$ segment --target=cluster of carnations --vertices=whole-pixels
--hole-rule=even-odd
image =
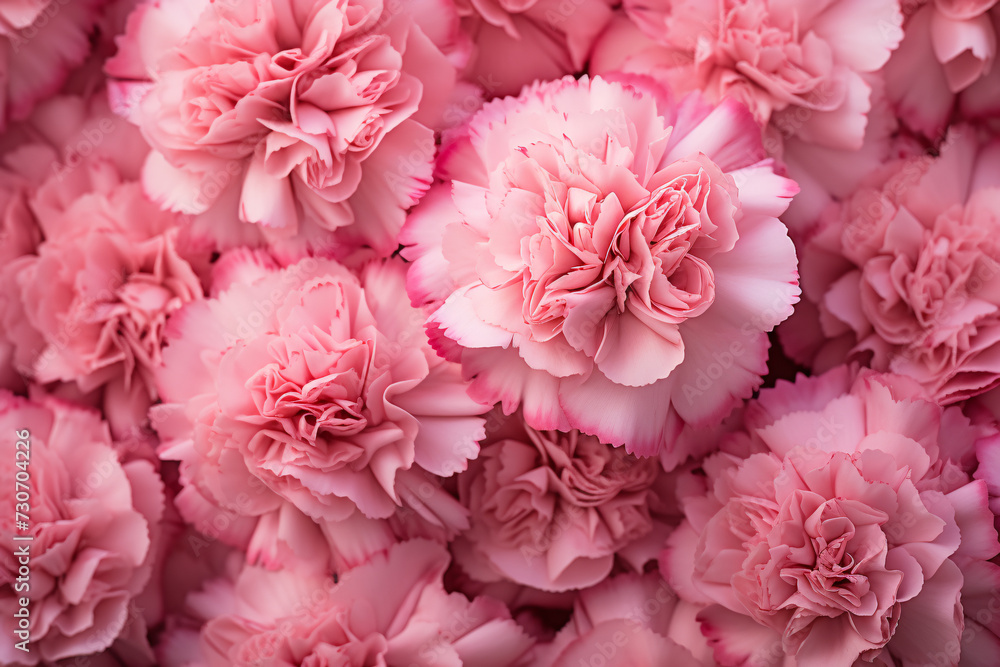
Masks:
[[[1000,2],[988,0],[0,0],[0,665],[126,667],[996,667],[1000,662],[1000,164]],[[15,467],[18,439],[30,434],[30,461]]]

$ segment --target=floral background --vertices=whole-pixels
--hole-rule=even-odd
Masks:
[[[996,667],[1000,662],[1000,248],[1000,3],[989,0],[0,0],[0,664],[90,667],[505,667]]]

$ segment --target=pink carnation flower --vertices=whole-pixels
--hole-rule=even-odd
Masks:
[[[154,407],[151,416],[163,440],[161,458],[181,461],[182,490],[175,502],[184,517],[205,533],[215,529],[221,538],[272,564],[319,543],[316,524],[353,520],[330,539],[353,548],[384,533],[384,528],[366,524],[363,517],[387,520],[403,502],[435,521],[437,509],[449,515],[454,531],[467,526],[464,510],[440,488],[432,485],[432,493],[419,495],[427,474],[449,476],[463,469],[477,455],[486,407],[468,397],[457,366],[438,358],[426,343],[419,314],[406,303],[402,262],[369,264],[360,280],[333,260],[306,259],[281,271],[262,255],[242,252],[220,259],[214,298],[191,304],[170,319],[164,366],[158,374],[158,386],[166,405]],[[219,515],[228,517],[221,530],[213,526]]]
[[[216,579],[188,598],[189,614],[206,622],[198,635],[189,630],[169,634],[160,650],[166,667],[270,667],[336,665],[347,667],[376,665],[500,667],[514,666],[531,647],[532,639],[512,620],[505,606],[484,596],[470,601],[459,593],[447,594],[441,580],[450,559],[444,547],[430,541],[414,540],[397,545],[388,552],[346,573],[336,585],[329,577],[296,570],[269,571],[249,565],[231,579]]]
[[[145,186],[155,199],[174,209],[194,213],[213,211],[199,222],[223,247],[300,238],[320,247],[367,245],[387,256],[397,248],[395,238],[407,210],[429,186],[435,148],[433,131],[454,83],[455,69],[442,51],[451,51],[459,26],[453,7],[444,0],[385,3],[381,0],[318,0],[282,3],[259,0],[238,3],[203,0],[172,0],[140,5],[131,17],[118,54],[106,66],[111,76],[135,82],[116,89],[127,96],[142,96],[138,104],[124,105],[154,149],[145,169]]]
[[[863,3],[846,0],[773,2],[766,0],[721,0],[715,3],[698,0],[625,0],[625,11],[638,28],[618,24],[595,48],[598,54],[596,74],[618,69],[653,75],[680,91],[703,90],[712,102],[728,97],[746,103],[761,126],[769,124],[784,135],[831,148],[856,149],[861,147],[872,88],[866,76],[881,69],[902,38],[899,0],[875,0]]]
[[[523,434],[514,434],[483,443],[480,456],[459,479],[460,498],[470,511],[471,526],[456,546],[457,563],[470,574],[489,580],[501,577],[548,592],[584,588],[601,582],[611,571],[617,556],[640,572],[646,562],[653,559],[670,529],[663,517],[665,490],[657,486],[662,471],[656,459],[641,459],[578,432],[538,432],[526,426]]]
[[[164,211],[146,197],[136,179],[138,166],[147,150],[135,130],[110,112],[100,96],[91,99],[58,97],[39,107],[28,125],[10,131],[17,138],[32,137],[7,151],[2,160],[30,185],[10,210],[22,235],[40,232],[45,239],[35,247],[20,243],[29,252],[8,262],[0,270],[6,296],[0,316],[8,342],[13,346],[13,364],[21,374],[40,384],[72,385],[76,392],[102,403],[115,432],[144,424],[148,407],[156,398],[152,372],[161,362],[162,333],[168,316],[184,304],[202,296],[202,287],[195,268],[205,264],[208,254],[190,241],[183,216]]]
[[[411,216],[401,236],[407,258],[414,261],[406,284],[413,302],[429,307],[432,342],[443,354],[461,361],[475,398],[502,403],[508,414],[521,405],[528,424],[537,429],[577,429],[646,456],[672,440],[682,422],[706,423],[723,417],[740,399],[748,397],[766,370],[767,331],[789,315],[798,295],[795,250],[778,218],[797,189],[794,183],[775,174],[761,147],[759,131],[746,109],[730,100],[713,109],[694,95],[672,105],[656,92],[607,81],[568,78],[527,88],[521,96],[488,103],[444,150],[440,170],[452,182],[436,188]]]
[[[0,644],[0,662],[6,665],[35,665],[114,648],[138,657],[133,664],[148,664],[152,656],[145,637],[146,625],[136,601],[150,583],[164,505],[163,484],[149,461],[120,463],[108,428],[97,413],[48,398],[35,403],[0,390],[0,448],[7,464],[0,466],[0,481],[7,490],[2,496],[0,527],[0,626],[5,638]],[[23,597],[27,599],[31,635],[27,653],[15,648],[20,627],[17,615]],[[15,491],[27,489],[29,509],[19,506]],[[28,530],[14,523],[16,511],[28,514]],[[15,477],[27,471],[28,482],[15,490]],[[15,541],[15,535],[32,535],[31,541]]]
[[[841,205],[828,211],[821,227],[803,248],[803,283],[806,299],[781,333],[790,354],[820,371],[841,362],[847,356],[868,361],[873,368],[916,378],[938,402],[952,403],[1000,386],[1000,246],[997,239],[1000,229],[1000,141],[980,145],[971,128],[954,129],[939,158],[922,157],[890,165]]]
[[[37,103],[58,92],[73,68],[81,64],[91,51],[90,32],[99,21],[103,7],[109,0],[4,0],[0,5],[0,47],[4,51],[0,69],[0,130],[6,129],[8,121],[26,119]]]
[[[995,67],[998,36],[1000,32],[1000,8],[995,0],[919,0],[905,4],[914,9],[905,22],[905,37],[885,68],[887,89],[903,122],[912,129],[934,139],[942,138],[958,99],[959,108],[967,118],[983,117],[1000,112],[1000,68]]]
[[[672,667],[707,667],[714,664],[695,620],[696,607],[679,599],[663,579],[654,573],[644,575],[632,574],[617,575],[579,593],[574,603],[573,615],[550,643],[537,647],[538,663],[555,667],[575,667],[594,665],[641,667],[668,665]]]
[[[883,665],[923,664],[932,655],[938,664],[957,665],[963,628],[963,570],[968,562],[984,562],[1000,553],[985,483],[969,476],[977,440],[997,432],[974,425],[956,408],[941,408],[914,395],[920,388],[901,377],[864,373],[853,381],[844,366],[829,373],[764,390],[747,411],[745,432],[723,444],[723,451],[704,460],[702,491],[689,490],[684,500],[687,519],[671,536],[661,559],[661,570],[683,599],[709,605],[698,617],[721,665],[782,665],[787,653],[799,667],[854,665],[856,660]]]
[[[454,0],[462,20],[462,31],[471,38],[472,56],[463,74],[465,78],[482,87],[490,97],[516,94],[526,85],[538,80],[550,80],[583,71],[594,41],[612,15],[612,0]]]

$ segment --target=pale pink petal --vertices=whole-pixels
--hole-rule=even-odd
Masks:
[[[907,24],[904,38],[884,69],[887,94],[904,124],[929,137],[940,137],[943,133],[954,104],[954,95],[950,90],[944,73],[933,52],[930,36],[930,27],[934,10],[931,5],[925,5],[916,11]]]
[[[240,218],[249,223],[256,223],[269,228],[286,228],[294,231],[298,220],[292,185],[289,179],[271,175],[267,170],[263,150],[258,152],[248,166],[243,184],[240,208]]]
[[[935,575],[926,581],[920,595],[902,605],[899,624],[894,635],[894,650],[903,660],[922,660],[931,652],[940,651],[942,647],[947,647],[945,655],[949,661],[957,661],[959,652],[959,641],[962,631],[960,594],[963,582],[962,572],[952,561],[945,561]]]
[[[559,404],[569,420],[584,432],[596,435],[604,441],[615,445],[624,446],[626,450],[639,456],[648,456],[669,445],[681,423],[671,415],[662,422],[650,419],[636,420],[632,414],[655,414],[670,403],[675,381],[672,377],[646,386],[630,388],[615,383],[597,371],[585,380],[567,379],[562,381],[558,389]]]
[[[957,554],[984,561],[992,558],[1000,552],[996,528],[993,524],[994,516],[989,507],[989,495],[986,483],[980,480],[966,485],[946,496],[956,509],[955,519],[961,531],[962,542]]]
[[[997,44],[993,25],[988,16],[982,15],[970,20],[956,21],[937,11],[931,21],[931,40],[935,55],[942,64],[950,89],[954,93],[961,92],[989,70],[995,56]]]
[[[814,19],[814,31],[827,40],[839,60],[859,72],[874,72],[881,68],[888,60],[892,52],[903,38],[903,16],[898,3],[891,0],[881,0],[869,3],[862,0],[842,0],[832,3],[828,3],[826,9]],[[862,14],[866,20],[861,22],[857,20]]]
[[[846,71],[839,74],[846,89],[844,102],[834,111],[813,110],[802,125],[797,131],[797,135],[805,141],[828,147],[850,150],[860,150],[863,145],[868,113],[871,109],[871,87],[858,73]]]
[[[724,171],[733,171],[755,164],[765,157],[759,127],[746,107],[733,100],[725,100],[713,108],[705,104],[699,95],[691,94],[680,102],[677,121],[661,165],[701,152],[705,154]]]

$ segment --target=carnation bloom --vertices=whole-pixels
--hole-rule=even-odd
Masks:
[[[9,261],[0,271],[6,302],[0,314],[5,336],[13,348],[13,364],[20,373],[38,383],[72,385],[77,392],[101,398],[115,432],[144,423],[147,408],[156,398],[152,374],[161,361],[162,333],[168,316],[180,306],[202,296],[202,286],[195,270],[208,256],[186,237],[184,216],[163,211],[145,196],[137,180],[137,166],[147,151],[134,129],[111,113],[99,95],[90,100],[73,97],[56,98],[39,107],[28,125],[11,130],[12,137],[27,138],[4,154],[3,160],[28,186],[9,210],[14,227],[33,228],[45,238],[39,245],[20,243],[27,253]]]
[[[34,402],[0,391],[0,447],[6,463],[0,469],[0,480],[7,490],[2,497],[0,564],[0,626],[6,638],[0,644],[0,660],[4,665],[51,663],[60,659],[99,652],[123,641],[150,659],[144,618],[136,609],[136,599],[150,582],[164,505],[163,484],[150,462],[138,460],[120,464],[108,428],[97,413],[49,398]],[[29,599],[30,641],[28,653],[15,649],[16,611],[21,607],[20,598]],[[17,505],[15,491],[27,489],[29,508]],[[15,523],[15,510],[27,514],[28,530]],[[27,547],[29,554],[27,588],[21,555]],[[15,489],[15,479],[23,482],[25,471],[29,481]],[[31,535],[31,541],[14,541],[16,536]]]
[[[698,617],[721,665],[780,665],[786,653],[800,666],[854,666],[856,660],[886,665],[921,664],[930,656],[939,656],[939,664],[958,665],[958,645],[963,631],[962,570],[968,562],[984,562],[1000,552],[984,481],[973,481],[968,473],[978,440],[997,433],[972,424],[957,408],[942,408],[919,397],[919,386],[903,378],[865,372],[853,380],[845,367],[762,391],[759,399],[747,409],[744,432],[723,443],[723,451],[706,458],[701,466],[706,478],[699,493],[690,484],[684,502],[687,519],[672,535],[661,558],[661,571],[684,599],[708,605]]]
[[[661,543],[669,530],[661,514],[665,508],[656,485],[662,471],[656,459],[641,459],[574,430],[568,433],[536,431],[526,426],[523,433],[484,442],[479,458],[459,478],[460,498],[470,511],[471,526],[456,549],[457,562],[470,574],[489,580],[501,576],[514,582],[550,591],[584,588],[600,582],[611,572],[616,554],[640,571],[646,561],[655,558],[657,544]]]
[[[310,538],[314,525],[347,520],[358,510],[367,518],[388,519],[404,501],[412,500],[425,474],[448,476],[465,469],[468,459],[476,457],[486,407],[469,398],[456,366],[437,357],[426,343],[419,314],[406,303],[402,262],[369,264],[360,280],[335,261],[307,259],[281,270],[268,257],[243,251],[221,258],[215,282],[216,297],[189,305],[170,320],[164,366],[158,374],[158,386],[166,405],[154,407],[151,417],[163,440],[161,458],[181,461],[182,490],[175,501],[184,518],[207,531],[220,511],[230,516],[219,537],[239,547],[251,546],[251,558],[275,563],[283,544],[292,546]],[[458,505],[441,489],[413,508],[433,518],[435,502]],[[457,527],[465,527],[464,513],[458,508]]]
[[[6,129],[9,120],[24,120],[37,103],[58,92],[72,69],[82,63],[91,51],[90,32],[99,20],[106,0],[5,0],[0,6],[0,43],[3,51],[0,72],[0,130]]]
[[[484,596],[470,601],[461,594],[445,592],[441,579],[450,559],[443,546],[426,540],[414,540],[400,544],[343,575],[336,585],[329,577],[292,569],[273,572],[247,565],[233,580],[223,578],[207,583],[203,590],[188,597],[188,614],[205,622],[198,638],[189,631],[168,636],[162,647],[163,665],[174,667],[197,664],[207,667],[268,667],[336,665],[359,667],[374,665],[502,667],[515,665],[532,646],[532,639],[512,620],[505,606]]]
[[[568,78],[527,88],[521,96],[488,103],[443,151],[441,171],[451,182],[436,188],[411,216],[401,236],[407,258],[414,261],[406,283],[412,301],[431,310],[428,322],[433,344],[446,356],[460,360],[477,399],[502,403],[508,415],[521,404],[527,424],[538,429],[579,429],[634,453],[651,454],[672,439],[682,422],[706,423],[724,416],[742,398],[748,397],[766,369],[767,331],[790,314],[798,293],[795,254],[785,228],[777,219],[796,190],[795,183],[775,174],[760,145],[760,132],[744,108],[730,100],[713,109],[693,95],[674,105],[661,92],[608,81]]]
[[[729,96],[745,103],[762,126],[769,123],[783,134],[833,148],[856,149],[861,147],[871,87],[865,76],[881,69],[902,37],[899,0],[876,0],[862,4],[848,0],[774,2],[767,0],[721,0],[715,3],[698,0],[625,0],[625,10],[645,36],[626,40],[612,34],[613,45],[595,47],[602,52],[600,73],[616,66],[659,77],[677,90],[704,90],[713,102]]]
[[[642,575],[629,573],[617,575],[579,593],[575,600],[572,617],[551,642],[536,649],[541,659],[538,663],[558,667],[576,667],[593,664],[637,667],[650,667],[667,664],[673,667],[703,667],[713,663],[695,621],[696,607],[679,599],[662,578],[654,573]]]
[[[1000,11],[995,0],[925,0],[905,4],[916,9],[906,18],[904,39],[885,67],[885,77],[888,90],[901,119],[908,127],[936,140],[942,136],[954,110],[956,97],[960,98],[960,108],[970,117],[996,113],[1000,99],[995,92],[1000,80],[1000,70],[995,66],[998,36],[1000,32]]]
[[[980,145],[972,128],[954,128],[939,158],[921,157],[887,166],[845,202],[827,211],[819,229],[803,248],[803,287],[807,298],[781,334],[787,350],[798,360],[823,371],[848,356],[869,361],[874,368],[916,378],[938,402],[952,403],[1000,386],[1000,245],[996,239],[1000,230],[1000,141]]]
[[[473,52],[462,76],[482,87],[489,96],[516,95],[523,86],[538,80],[549,80],[583,71],[595,39],[611,16],[611,0],[464,0],[454,0],[462,20],[462,31],[471,37]]]
[[[318,0],[282,3],[259,0],[238,3],[203,0],[174,0],[140,5],[131,17],[118,54],[107,64],[108,73],[126,82],[118,91],[138,91],[142,101],[126,109],[154,149],[145,168],[145,187],[157,200],[174,209],[198,214],[213,209],[199,224],[225,248],[246,243],[287,241],[298,234],[315,247],[368,245],[386,256],[396,249],[395,237],[407,210],[429,186],[434,147],[433,129],[454,83],[455,69],[445,55],[457,37],[458,18],[447,1],[385,3],[381,0]]]

